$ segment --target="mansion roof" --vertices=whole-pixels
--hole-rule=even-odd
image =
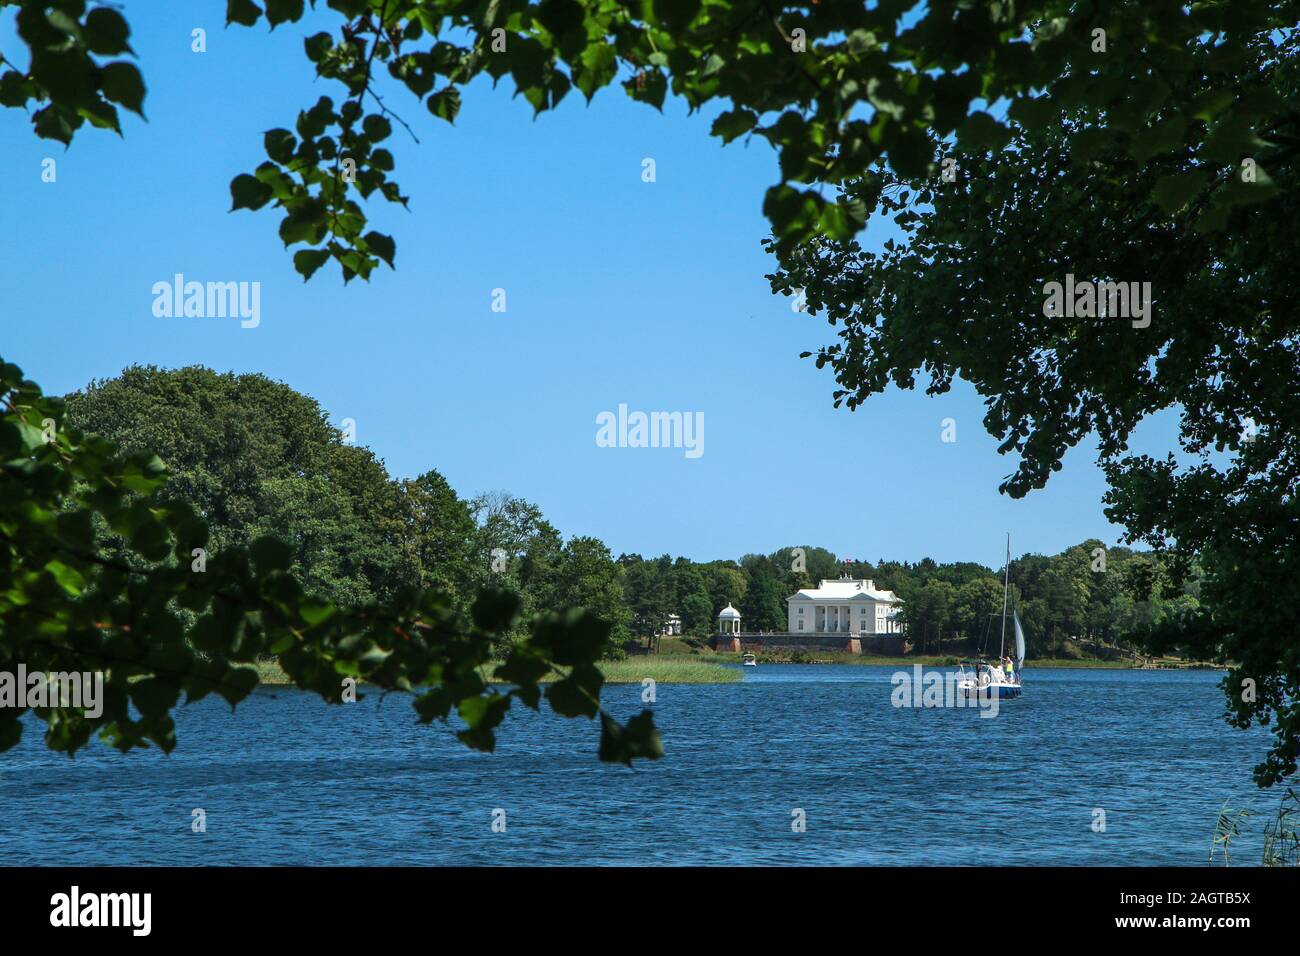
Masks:
[[[788,601],[805,600],[820,600],[851,601],[855,599],[866,601],[895,602],[899,600],[893,591],[874,588],[874,582],[869,579],[821,580],[817,588],[802,589],[787,599]]]

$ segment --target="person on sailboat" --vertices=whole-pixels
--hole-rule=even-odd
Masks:
[[[1014,666],[1010,657],[1003,657],[1002,659],[1004,668],[1008,682],[1014,682]]]

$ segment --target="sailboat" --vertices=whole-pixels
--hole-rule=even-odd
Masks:
[[[1004,575],[1004,599],[1001,630],[1001,641],[998,663],[992,665],[986,660],[960,661],[957,685],[958,692],[967,698],[996,695],[998,699],[1020,698],[1022,691],[1022,670],[1025,654],[1025,642],[1023,629],[1016,608],[1012,610],[1015,650],[1012,669],[1009,674],[1002,662],[1006,660],[1005,656],[1007,607],[1009,595],[1010,537],[1008,533],[1007,540],[1007,554]],[[969,672],[965,669],[968,665],[973,669]]]

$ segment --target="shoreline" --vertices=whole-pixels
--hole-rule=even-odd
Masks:
[[[915,664],[930,667],[956,666],[961,661],[973,658],[947,655],[877,656],[845,655],[798,660],[759,656],[759,663],[790,664],[846,664],[856,666],[909,666]],[[1025,664],[1026,669],[1044,668],[1160,670],[1228,670],[1228,665],[1200,661],[1168,662],[1151,666],[1146,666],[1128,661],[1109,661],[1098,659],[1052,658],[1027,660]]]
[[[638,684],[648,679],[662,684],[721,684],[742,682],[744,678],[739,655],[733,658],[713,653],[694,655],[635,655],[619,660],[602,661],[599,665],[607,685]],[[759,664],[831,665],[911,667],[917,665],[930,668],[952,667],[965,658],[945,655],[883,656],[845,655],[831,657],[796,660],[759,656]],[[1059,668],[1121,670],[1226,670],[1228,666],[1204,662],[1183,662],[1148,668],[1130,661],[1108,661],[1085,659],[1042,659],[1028,662],[1026,668]],[[256,663],[260,686],[293,686],[276,660]],[[502,683],[492,678],[491,673],[499,661],[484,666],[487,683]],[[557,673],[544,678],[543,683],[551,683],[563,676]]]

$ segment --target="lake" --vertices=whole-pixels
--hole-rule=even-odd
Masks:
[[[122,757],[99,742],[73,759],[45,750],[32,720],[20,746],[0,756],[0,848],[5,865],[256,864],[348,865],[543,864],[921,864],[1197,865],[1205,862],[1218,811],[1226,799],[1258,810],[1232,853],[1234,865],[1259,863],[1263,818],[1282,796],[1254,789],[1249,773],[1271,739],[1265,731],[1240,732],[1225,724],[1218,672],[1028,669],[1024,698],[1004,703],[996,719],[981,718],[978,709],[908,709],[891,706],[893,666],[761,665],[733,685],[658,685],[654,708],[667,754],[663,760],[629,769],[596,762],[597,726],[515,708],[500,730],[496,754],[469,752],[443,725],[417,726],[407,696],[370,694],[354,705],[331,706],[294,689],[260,688],[234,713],[215,697],[177,711],[179,746],[169,758],[151,750]],[[624,719],[640,709],[641,686],[617,685],[605,688],[605,706]],[[205,810],[206,833],[191,832],[193,809]],[[804,811],[805,832],[792,832],[796,809]],[[1094,832],[1095,809],[1105,811],[1105,832]],[[491,828],[497,810],[504,811],[505,833]]]

